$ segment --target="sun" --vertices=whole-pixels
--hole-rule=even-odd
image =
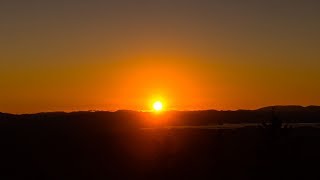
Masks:
[[[160,111],[163,109],[163,105],[161,101],[156,101],[155,103],[154,101],[153,108],[154,110],[159,112]]]

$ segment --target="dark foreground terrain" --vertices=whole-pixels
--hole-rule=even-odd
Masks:
[[[320,129],[314,125],[308,125],[293,127],[283,125],[280,129],[275,129],[271,126],[262,126],[258,123],[254,126],[235,128],[226,128],[211,118],[212,124],[217,124],[217,128],[206,128],[195,123],[191,126],[191,119],[182,129],[169,123],[169,116],[149,115],[140,118],[139,124],[126,120],[134,117],[133,113],[128,117],[127,112],[110,113],[101,118],[101,113],[80,112],[72,115],[63,113],[59,114],[17,115],[2,114],[0,129],[1,156],[0,163],[0,179],[247,179],[320,179],[319,167],[320,163]],[[264,115],[260,116],[256,114],[252,117],[267,119],[268,113]],[[207,118],[211,116],[196,114],[200,117]],[[223,127],[218,129],[219,124]]]

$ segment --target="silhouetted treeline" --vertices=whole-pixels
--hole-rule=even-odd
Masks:
[[[93,112],[89,111],[68,113],[62,112],[42,113],[34,114],[16,115],[0,113],[0,123],[4,124],[9,121],[23,122],[27,121],[37,123],[52,123],[56,124],[63,123],[65,127],[69,121],[77,121],[77,124],[83,123],[89,126],[93,123],[100,123],[111,128],[123,128],[146,127],[151,127],[157,124],[157,120],[163,124],[161,125],[174,126],[202,126],[229,123],[261,123],[270,120],[271,116],[271,108],[274,108],[277,115],[284,123],[320,123],[320,106],[314,106],[304,107],[298,106],[278,106],[274,107],[267,107],[256,110],[219,111],[214,110],[196,111],[173,111],[163,112],[158,114],[150,112],[125,111],[125,110],[114,112],[99,111]]]

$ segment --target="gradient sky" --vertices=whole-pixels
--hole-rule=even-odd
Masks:
[[[148,110],[155,99],[163,100],[168,109],[188,110],[193,109],[253,109],[269,105],[281,104],[320,105],[320,1],[316,0],[188,0],[109,0],[4,0],[0,1],[0,112],[27,113],[46,111],[107,110],[127,109]]]

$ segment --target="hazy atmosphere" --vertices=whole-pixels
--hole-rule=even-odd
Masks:
[[[161,99],[168,110],[223,109],[252,109],[275,104],[319,105],[320,99],[320,33],[320,0],[274,0],[264,1],[242,0],[187,0],[135,1],[125,0],[121,1],[83,0],[57,1],[33,0],[28,1],[8,0],[1,0],[0,5],[0,111],[14,113],[29,113],[45,111],[112,110],[122,109],[141,110],[149,110],[154,99]]]
[[[29,180],[111,179],[150,180],[258,180],[299,180],[320,179],[319,167],[320,155],[320,0],[0,0],[0,180]]]

